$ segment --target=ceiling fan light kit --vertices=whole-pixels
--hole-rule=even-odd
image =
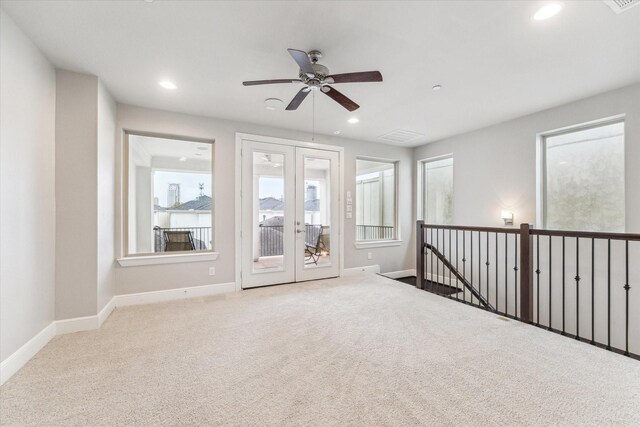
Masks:
[[[325,94],[341,105],[350,112],[359,108],[359,105],[337,90],[328,84],[367,82],[380,82],[383,80],[380,71],[373,71],[349,73],[331,75],[329,69],[318,62],[323,56],[320,51],[314,50],[307,52],[295,49],[288,49],[288,51],[299,67],[299,79],[280,79],[270,80],[248,81],[243,82],[244,86],[287,83],[301,83],[305,85],[295,96],[286,108],[288,111],[296,110],[311,91],[318,91]]]

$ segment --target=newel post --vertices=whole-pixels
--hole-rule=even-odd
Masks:
[[[520,229],[520,316],[522,321],[530,323],[533,322],[533,239],[531,238],[530,231],[531,226],[528,224],[521,224]]]
[[[424,222],[423,220],[418,220],[416,228],[416,287],[419,289],[423,289],[424,269],[424,259],[425,261],[424,252],[424,232],[423,228]]]

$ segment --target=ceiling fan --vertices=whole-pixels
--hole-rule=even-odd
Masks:
[[[322,56],[321,51],[313,50],[308,53],[300,50],[292,49],[287,49],[300,68],[298,79],[283,79],[248,81],[244,81],[242,85],[247,86],[286,83],[302,83],[306,86],[298,92],[286,108],[286,110],[296,110],[311,91],[320,91],[328,96],[337,102],[349,111],[353,111],[359,108],[359,105],[328,84],[366,82],[380,82],[383,80],[380,71],[373,71],[337,74],[331,75],[328,68],[318,63]]]

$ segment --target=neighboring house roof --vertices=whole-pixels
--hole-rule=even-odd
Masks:
[[[284,201],[271,197],[269,197],[260,199],[260,210],[265,211],[265,210],[272,211],[284,211]],[[305,201],[305,211],[319,211],[320,201],[319,199],[314,199]]]
[[[309,200],[305,201],[305,211],[320,211],[319,207],[320,205],[320,200],[318,199],[312,199],[314,200]]]
[[[270,218],[260,222],[260,226],[282,226],[284,223],[284,217],[282,216],[277,216]]]
[[[284,209],[284,201],[271,197],[266,197],[268,198],[263,198],[259,200],[260,206],[260,210],[283,211]]]
[[[155,204],[154,207],[154,211],[165,211],[168,209],[165,207],[163,207],[159,205]]]
[[[189,211],[193,210],[198,211],[211,211],[212,207],[212,200],[210,196],[202,195],[193,200],[191,200],[180,205],[169,209],[173,211]]]

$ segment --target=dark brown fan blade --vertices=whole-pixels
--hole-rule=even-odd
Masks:
[[[327,76],[327,80],[332,79],[334,83],[344,83],[367,82],[379,82],[383,81],[382,74],[378,71],[368,71],[366,72],[359,72],[339,74]]]
[[[312,64],[306,52],[299,50],[289,48],[288,51],[303,72],[313,75],[315,74]]]
[[[310,91],[305,87],[299,91],[286,108],[286,110],[296,110],[303,101],[306,98]]]
[[[244,86],[263,85],[270,84],[291,83],[296,83],[302,81],[298,79],[275,79],[273,80],[267,80],[249,81],[245,81],[242,83]]]
[[[322,92],[326,94],[345,108],[349,111],[353,111],[359,108],[359,105],[338,91],[333,88],[329,86],[324,86]]]

